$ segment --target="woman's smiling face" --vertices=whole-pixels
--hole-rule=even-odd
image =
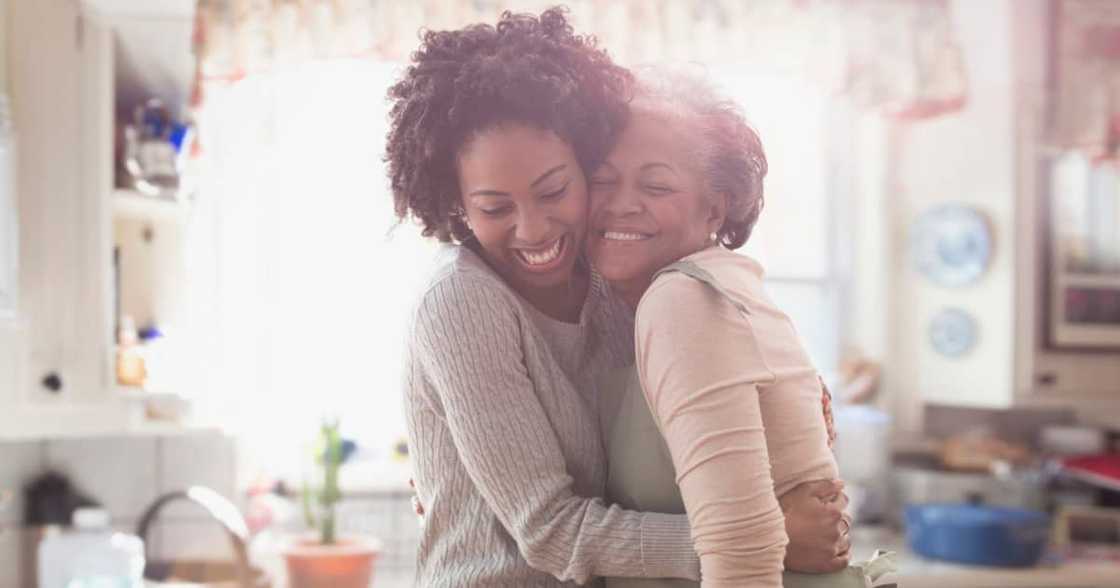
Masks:
[[[458,156],[458,173],[465,216],[487,262],[518,291],[524,294],[569,284],[585,239],[588,202],[586,179],[571,146],[552,132],[525,125],[510,123],[486,131],[469,140]]]
[[[605,162],[591,177],[591,208],[588,251],[592,265],[629,299],[631,294],[640,297],[655,272],[665,266],[710,245],[712,234],[722,225],[724,210],[722,199],[707,197],[695,150],[683,138],[689,136],[682,127],[685,123],[680,117],[659,112],[656,107],[635,105],[629,123]]]

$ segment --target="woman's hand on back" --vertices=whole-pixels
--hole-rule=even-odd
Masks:
[[[849,500],[843,491],[844,485],[841,480],[823,480],[800,484],[779,498],[779,502],[785,517],[785,524],[789,542],[784,562],[786,569],[797,572],[812,573],[825,573],[838,571],[845,568],[850,560],[851,541],[849,534],[852,519],[845,511]]]
[[[414,479],[410,478],[409,481],[409,485],[412,492],[411,501],[411,505],[414,513],[422,520],[425,514],[425,511],[422,503],[419,498],[418,494],[415,487]]]

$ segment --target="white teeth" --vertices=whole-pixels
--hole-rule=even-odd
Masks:
[[[608,240],[627,241],[636,241],[648,238],[647,236],[639,233],[631,233],[612,231],[606,231],[603,235],[604,239]]]
[[[518,252],[524,260],[531,265],[541,265],[549,263],[553,261],[558,257],[563,239],[559,239],[547,250],[540,253],[532,253],[522,250]]]

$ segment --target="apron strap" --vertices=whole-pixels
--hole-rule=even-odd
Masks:
[[[750,312],[746,305],[731,295],[716,279],[712,274],[694,262],[687,260],[682,260],[671,264],[663,268],[654,274],[653,278],[655,279],[662,274],[674,272],[679,272],[689,276],[706,284],[730,303],[738,310],[745,315],[750,315]]]

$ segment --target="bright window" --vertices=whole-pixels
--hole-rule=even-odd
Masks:
[[[194,233],[200,250],[213,243],[214,276],[211,296],[200,296],[216,314],[218,336],[209,352],[216,377],[210,377],[199,403],[204,420],[216,422],[238,434],[252,467],[298,479],[310,456],[305,444],[324,417],[340,416],[346,434],[356,437],[367,452],[361,472],[362,480],[393,485],[407,481],[407,469],[391,458],[392,448],[405,433],[401,407],[401,345],[407,320],[436,247],[411,224],[397,225],[383,159],[388,109],[386,92],[400,68],[358,59],[306,63],[209,89],[201,123],[207,170]]]
[[[769,171],[764,184],[765,206],[751,238],[741,251],[757,259],[765,267],[767,288],[775,303],[790,315],[818,369],[827,374],[834,372],[839,360],[839,315],[844,279],[841,269],[844,247],[841,200],[829,136],[837,116],[835,103],[815,85],[783,75],[751,75],[728,69],[713,69],[712,74],[722,90],[738,102],[752,125],[760,135],[768,159]]]

